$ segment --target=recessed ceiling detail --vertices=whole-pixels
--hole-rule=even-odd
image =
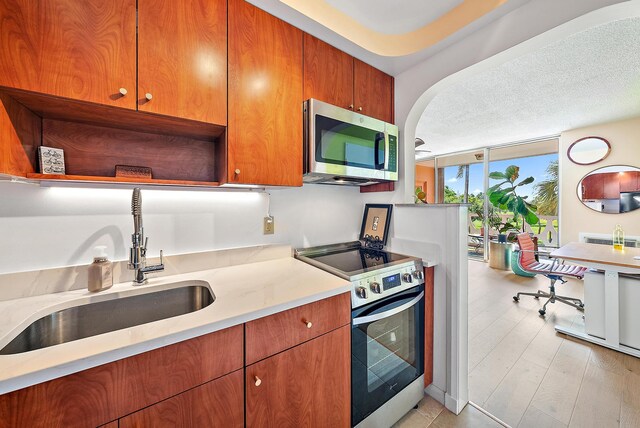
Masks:
[[[434,45],[508,2],[509,0],[439,0],[426,3],[422,0],[406,0],[400,3],[386,0],[356,0],[349,2],[343,2],[336,0],[279,0],[285,4],[371,52],[383,56],[402,56],[414,53]]]
[[[448,87],[436,95],[426,108],[417,125],[416,137],[424,140],[433,153],[416,153],[417,158],[556,135],[567,130],[634,117],[640,114],[640,18],[628,18],[607,23],[578,33],[533,52],[476,75],[471,78]]]

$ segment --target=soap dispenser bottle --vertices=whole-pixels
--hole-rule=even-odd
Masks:
[[[95,250],[93,263],[89,266],[88,275],[88,290],[92,292],[96,292],[110,288],[113,284],[112,262],[108,260],[106,252],[106,246],[97,246],[93,249]]]

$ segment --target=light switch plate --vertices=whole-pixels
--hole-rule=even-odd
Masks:
[[[266,216],[265,218],[264,216],[263,230],[263,234],[274,234],[274,228],[275,224],[274,217],[272,216]]]

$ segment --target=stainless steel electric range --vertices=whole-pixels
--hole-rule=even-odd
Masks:
[[[372,239],[361,232],[361,241],[301,249],[296,250],[296,257],[300,260],[351,281],[352,323],[352,427],[390,427],[424,397],[424,289],[423,266],[421,259],[383,250],[391,207],[386,205],[389,211],[386,225],[381,232],[382,238]],[[369,220],[376,221],[366,210],[362,229]]]

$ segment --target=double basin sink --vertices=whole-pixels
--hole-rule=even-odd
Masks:
[[[125,297],[115,298],[68,308],[51,313],[35,321],[26,328],[0,351],[0,355],[7,355],[23,353],[135,326],[191,313],[207,307],[216,300],[207,283],[190,281],[187,285]]]

